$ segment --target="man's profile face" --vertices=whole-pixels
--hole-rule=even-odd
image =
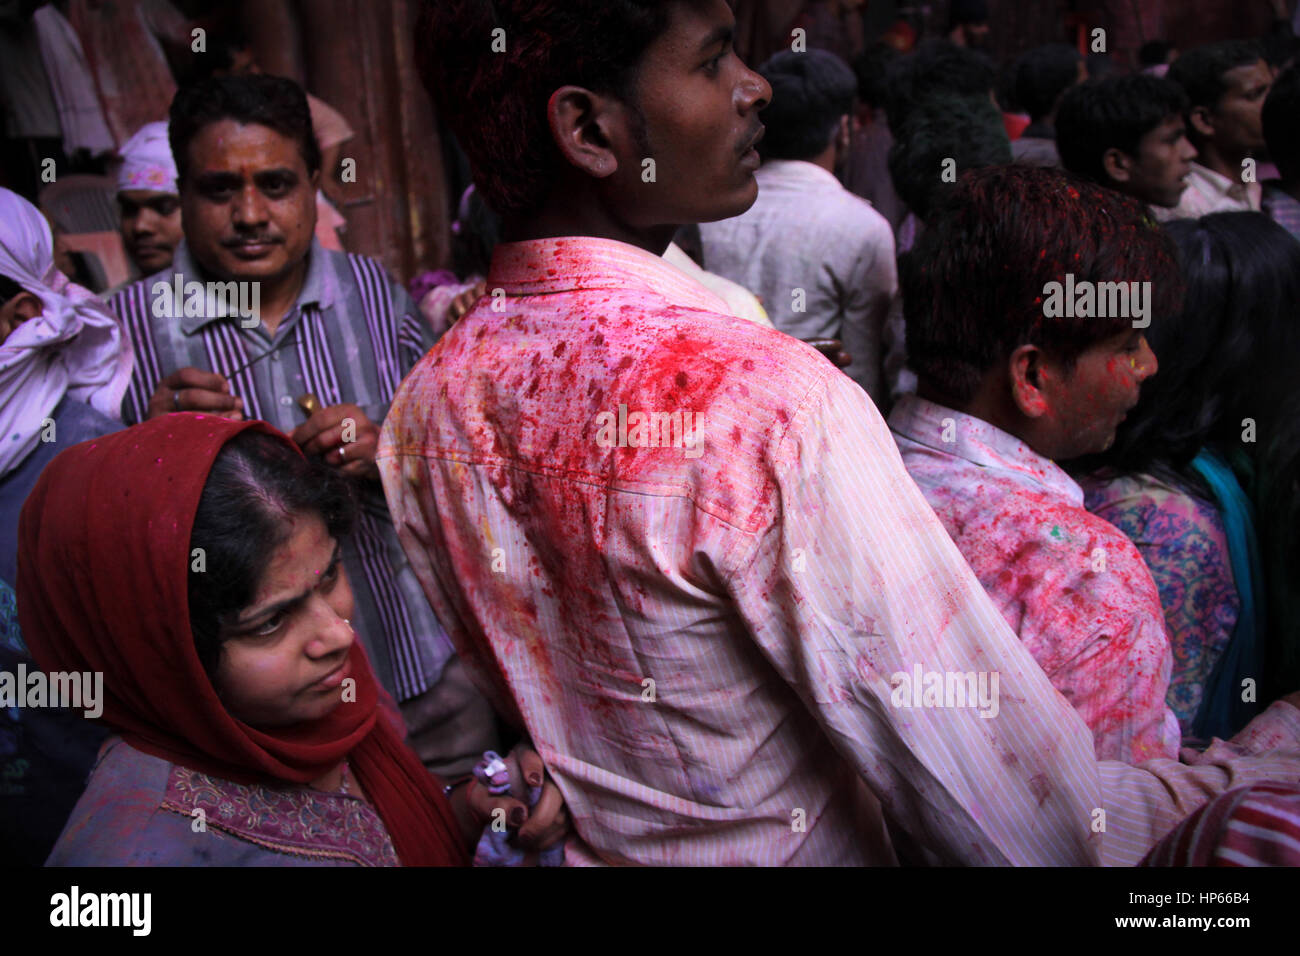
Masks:
[[[198,263],[221,280],[272,280],[281,278],[303,262],[310,247],[316,222],[315,197],[318,175],[309,173],[297,142],[265,126],[226,119],[212,123],[200,130],[188,146],[189,171],[181,186],[183,225],[188,247]]]
[[[1039,421],[1040,434],[1035,440],[1035,450],[1055,460],[1066,460],[1103,451],[1113,445],[1119,425],[1139,399],[1141,384],[1158,371],[1158,363],[1141,330],[1125,330],[1095,344],[1080,355],[1070,370],[1066,370],[1063,363],[1049,360],[1045,366],[1042,389],[1048,404],[1047,414]]]
[[[1187,138],[1185,123],[1181,114],[1172,114],[1139,141],[1138,154],[1132,167],[1129,181],[1122,187],[1124,191],[1150,204],[1167,208],[1176,207],[1187,185],[1186,178],[1191,170],[1191,161],[1198,153]]]
[[[1246,152],[1265,149],[1262,125],[1262,105],[1271,86],[1272,74],[1266,62],[1262,58],[1255,63],[1233,68],[1222,75],[1227,89],[1214,108],[1215,138],[1230,152]]]
[[[699,4],[673,3],[669,28],[649,46],[641,62],[635,93],[644,121],[645,155],[619,155],[619,189],[626,204],[620,212],[633,227],[713,221],[738,215],[753,205],[759,188],[753,174],[760,161],[752,148],[763,128],[757,114],[771,98],[771,89],[763,78],[745,66],[731,46],[734,20],[725,0],[711,0]],[[647,157],[655,161],[654,182],[644,182],[643,173]]]
[[[120,217],[120,230],[127,253],[144,277],[167,268],[171,264],[175,249],[183,236],[180,198],[177,194],[148,190],[122,190],[117,195]]]

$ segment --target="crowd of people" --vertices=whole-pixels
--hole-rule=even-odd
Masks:
[[[1291,376],[1300,358],[1300,42],[1288,28],[1185,50],[1149,43],[1133,73],[1061,43],[1030,49],[1001,69],[986,56],[987,4],[956,2],[948,33],[910,48],[807,30],[754,69],[735,52],[733,11],[721,0],[430,0],[412,35],[422,81],[475,176],[457,204],[450,267],[396,281],[375,258],[341,248],[330,193],[348,123],[290,79],[262,74],[239,36],[215,48],[113,152],[121,232],[134,277],[96,295],[56,265],[56,235],[29,197],[0,191],[0,854],[32,865],[881,865],[1235,865],[1300,863],[1300,400]],[[102,692],[32,703],[41,678]]]

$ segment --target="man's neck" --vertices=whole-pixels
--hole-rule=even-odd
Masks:
[[[838,150],[833,142],[823,152],[816,156],[808,159],[807,161],[829,172],[833,175],[835,174],[838,157]]]
[[[1020,433],[1022,422],[1006,407],[1011,402],[1001,400],[995,389],[991,388],[986,381],[969,401],[959,402],[924,381],[918,383],[917,395],[921,398],[970,417],[979,419],[1029,444],[1028,439]]]
[[[1214,141],[1207,141],[1196,146],[1200,154],[1195,161],[1200,165],[1235,181],[1240,181],[1242,169],[1242,162],[1249,156],[1246,152],[1239,155],[1226,155]]]
[[[609,210],[594,191],[585,189],[573,182],[570,188],[557,188],[543,206],[533,214],[505,218],[502,229],[502,242],[513,242],[574,236],[610,239],[630,244],[662,257],[679,226],[662,224],[649,227],[638,227],[621,220]]]

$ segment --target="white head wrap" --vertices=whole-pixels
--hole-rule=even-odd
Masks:
[[[53,264],[53,237],[44,216],[26,200],[7,189],[0,189],[0,272],[40,299],[43,313],[21,324],[0,346],[0,477],[8,473],[36,449],[44,423],[65,395],[84,402],[111,418],[120,419],[121,402],[131,376],[134,357],[121,325],[105,303],[88,290],[69,281]]]
[[[147,190],[178,194],[177,171],[171,151],[168,136],[168,124],[164,122],[152,122],[143,126],[121,147],[120,154],[123,161],[117,175],[117,190]]]

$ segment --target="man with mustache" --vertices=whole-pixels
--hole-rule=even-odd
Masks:
[[[464,774],[496,739],[490,707],[462,677],[459,662],[405,560],[388,516],[374,461],[380,426],[399,381],[433,342],[408,295],[373,259],[325,250],[313,239],[321,161],[304,92],[290,80],[262,75],[210,78],[179,91],[171,106],[170,141],[178,172],[184,235],[170,268],[127,287],[111,301],[131,332],[137,365],[122,408],[128,424],[181,410],[262,419],[291,435],[307,455],[319,456],[353,480],[363,505],[356,531],[344,549],[344,566],[358,599],[354,623],[382,683],[401,704],[418,753],[438,773]]]

